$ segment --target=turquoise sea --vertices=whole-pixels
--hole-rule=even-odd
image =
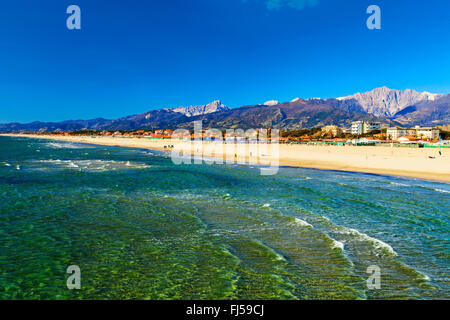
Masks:
[[[0,137],[0,299],[429,299],[450,299],[450,184],[414,179],[356,173],[282,167],[275,176],[261,176],[258,167],[234,165],[174,165],[167,153],[140,149],[98,146],[36,139]],[[81,290],[68,290],[66,268],[77,264],[81,270]],[[367,286],[367,266],[379,265],[381,289],[370,290]]]

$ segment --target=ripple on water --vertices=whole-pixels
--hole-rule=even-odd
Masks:
[[[142,163],[126,161],[100,160],[63,160],[58,159],[54,160],[39,160],[38,162],[45,167],[37,167],[37,169],[75,169],[83,171],[108,171],[130,169],[144,169],[149,168],[152,166]]]
[[[370,236],[355,229],[343,227],[338,227],[340,228],[335,233],[353,236],[347,241],[361,241],[371,243],[374,248],[377,255],[381,254],[385,254],[387,253],[397,257],[397,254],[392,247],[388,244],[376,238]]]
[[[79,149],[96,148],[93,146],[87,145],[69,142],[49,142],[44,145],[47,147],[55,149]]]
[[[33,140],[29,148],[19,140],[0,151],[0,194],[0,236],[5,260],[1,270],[7,270],[7,277],[0,276],[0,298],[26,298],[161,299],[317,299],[368,298],[448,298],[448,281],[445,272],[448,261],[446,234],[449,219],[444,210],[449,207],[448,184],[392,178],[354,174],[340,174],[336,176],[327,171],[280,168],[280,175],[264,177],[243,166],[175,166],[163,156],[146,157],[137,149],[102,147],[87,151],[65,144],[43,147],[44,141]],[[83,291],[76,296],[59,285],[65,281],[63,269],[74,262],[82,263],[87,273]],[[374,263],[382,268],[382,290],[375,293],[366,289],[367,266]],[[119,170],[110,174],[68,174],[68,170],[94,172]],[[133,170],[153,166],[155,162],[158,170]],[[16,165],[22,166],[22,172],[16,171]],[[111,284],[111,275],[118,280]]]

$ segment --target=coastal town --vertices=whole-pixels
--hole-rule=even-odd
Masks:
[[[307,144],[312,145],[319,144],[369,146],[386,145],[400,147],[450,147],[450,125],[434,127],[429,127],[415,126],[410,128],[397,126],[390,127],[377,122],[356,121],[348,128],[343,128],[336,125],[328,125],[321,127],[288,131],[284,131],[280,130],[278,136],[272,138],[272,142],[275,138],[279,143],[294,144]],[[100,131],[91,130],[71,131],[42,132],[34,133],[22,133],[26,135],[88,136],[94,137],[141,138],[161,140],[168,139],[184,139],[187,135],[181,135],[175,131],[170,129],[160,130],[142,130]],[[226,141],[229,136],[224,129],[221,137],[212,137],[207,134],[209,130],[202,130],[201,133],[190,130],[189,135],[190,139],[210,141],[216,140],[220,138]],[[265,137],[270,137],[271,133],[271,129],[261,128],[245,132],[246,139],[240,141],[255,141],[263,132]]]

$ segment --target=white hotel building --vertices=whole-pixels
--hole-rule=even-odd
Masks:
[[[388,128],[386,134],[388,139],[393,140],[397,140],[403,136],[412,136],[419,139],[430,140],[438,140],[439,138],[440,130],[436,128],[430,127],[425,127],[415,126],[414,128],[410,128],[396,127]]]
[[[359,135],[363,134],[368,133],[375,130],[381,130],[381,123],[377,122],[376,122],[354,121],[356,122],[352,122],[351,130],[351,134],[355,135]]]

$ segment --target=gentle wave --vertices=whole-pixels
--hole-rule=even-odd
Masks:
[[[431,278],[427,275],[418,271],[418,272],[421,276],[421,279],[427,281],[431,281]]]
[[[333,246],[331,247],[336,248],[338,248],[342,250],[344,250],[344,246],[345,246],[343,242],[335,240],[336,239],[331,239],[333,242]]]
[[[44,164],[49,164],[56,168],[65,169],[77,169],[91,171],[107,171],[121,169],[144,169],[152,166],[140,163],[136,163],[128,161],[118,161],[96,160],[61,160],[57,159],[55,160],[43,160],[37,161]]]
[[[424,186],[421,185],[417,186],[406,184],[394,182],[390,182],[391,185],[399,186],[410,187],[418,187],[442,193],[450,193],[450,190],[446,190],[437,188],[431,188]]]
[[[449,190],[437,189],[433,189],[434,191],[442,193],[450,193],[450,191]]]
[[[407,184],[400,183],[396,182],[390,182],[390,184],[398,186],[412,187],[411,185]]]
[[[294,218],[295,224],[302,226],[309,227],[313,228],[313,226],[307,222],[298,218]]]
[[[388,244],[376,238],[370,236],[355,229],[343,227],[340,228],[344,229],[338,233],[350,235],[355,236],[357,240],[362,241],[367,241],[373,244],[375,248],[382,250],[386,250],[391,254],[395,256],[397,256],[397,254],[392,247]]]
[[[250,242],[252,242],[256,244],[262,248],[266,250],[272,254],[275,259],[279,261],[287,262],[287,258],[276,250],[270,246],[257,239],[251,239]]]
[[[64,148],[71,149],[78,149],[89,148],[93,148],[88,146],[76,144],[68,142],[64,143],[64,142],[59,143],[57,142],[51,142],[44,144],[48,147],[56,149],[66,149]]]

